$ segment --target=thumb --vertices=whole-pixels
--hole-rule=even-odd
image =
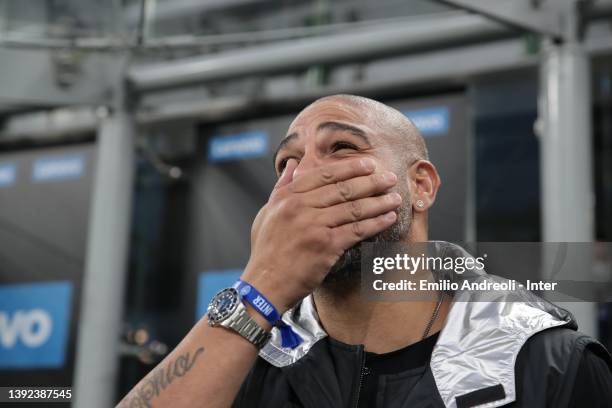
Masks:
[[[290,183],[293,181],[293,176],[294,172],[298,165],[297,160],[293,159],[289,159],[274,188],[277,189]]]

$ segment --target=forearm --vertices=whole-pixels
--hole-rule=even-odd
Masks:
[[[396,220],[396,210],[402,202],[399,194],[387,191],[397,183],[397,176],[390,172],[375,173],[375,162],[370,159],[355,159],[306,172],[293,182],[293,177],[298,161],[290,158],[267,203],[258,214],[252,228],[251,256],[242,277],[274,305],[279,314],[316,289],[342,254],[357,243],[390,227]],[[123,407],[152,407],[156,406],[177,408],[198,406],[215,407],[227,407],[232,404],[246,376],[257,356],[257,348],[239,335],[219,327],[209,327],[205,317],[191,331],[175,350],[132,390],[119,405]],[[248,314],[265,330],[270,330],[272,324],[247,305]]]
[[[200,406],[213,407],[227,407],[231,405],[242,383],[257,357],[257,349],[244,338],[221,327],[210,327],[204,316],[192,329],[176,348],[154,369],[133,388],[117,406],[121,408],[136,407],[162,407],[171,406],[175,408]]]

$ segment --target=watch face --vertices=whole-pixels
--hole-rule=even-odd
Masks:
[[[233,288],[227,288],[215,295],[212,299],[207,310],[209,322],[212,324],[216,324],[221,322],[231,315],[237,307],[239,300],[238,292]]]

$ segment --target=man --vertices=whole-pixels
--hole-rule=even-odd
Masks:
[[[427,211],[434,203],[440,180],[434,165],[429,162],[425,145],[416,127],[398,111],[370,99],[347,95],[336,95],[315,101],[297,116],[275,154],[275,168],[279,178],[267,204],[261,210],[253,223],[251,255],[237,290],[225,289],[211,303],[210,313],[197,324],[171,354],[124,398],[119,406],[226,407],[460,407],[487,406],[553,407],[606,406],[612,404],[612,362],[606,350],[596,341],[578,332],[570,314],[525,291],[513,292],[498,302],[483,302],[475,292],[433,293],[431,298],[404,302],[368,302],[360,296],[359,243],[365,241],[410,243],[427,241]],[[469,256],[461,248],[445,243],[434,243],[452,256]],[[268,342],[272,309],[283,315],[285,324],[278,323]],[[466,278],[477,280],[496,279],[479,271],[471,271]],[[253,293],[260,295],[254,302],[248,301]]]

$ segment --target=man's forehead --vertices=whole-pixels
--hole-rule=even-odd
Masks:
[[[297,128],[328,121],[338,121],[364,125],[368,126],[370,117],[366,109],[362,106],[353,105],[340,100],[330,99],[310,105],[300,112],[289,126],[288,134],[290,134]]]

